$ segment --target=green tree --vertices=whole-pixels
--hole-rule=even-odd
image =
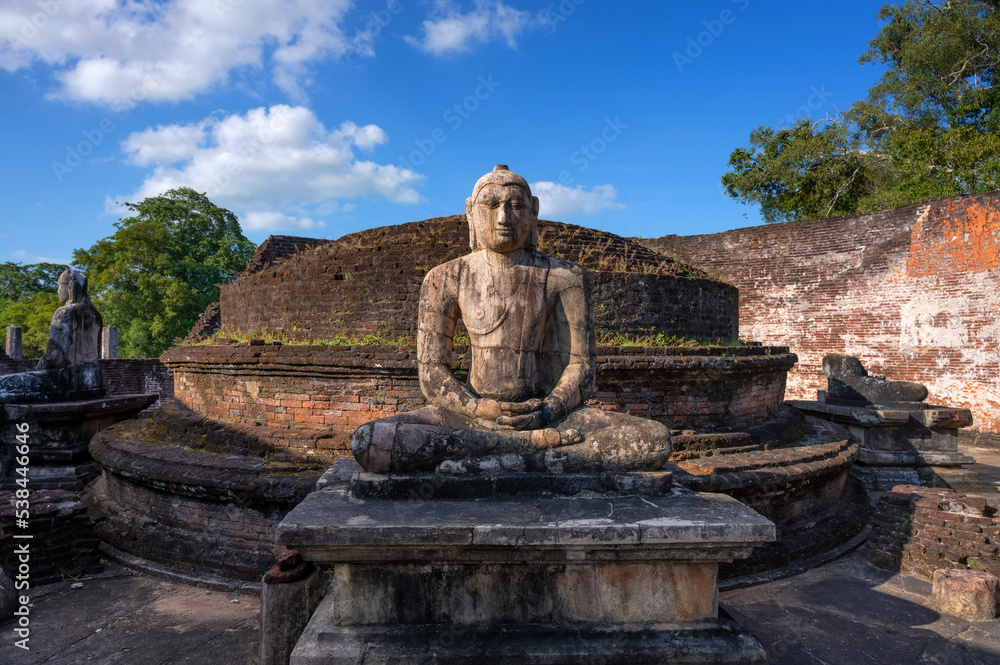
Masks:
[[[46,263],[24,265],[13,262],[2,262],[0,266],[0,300],[20,301],[31,297],[35,293],[40,292],[57,293],[59,275],[69,267],[65,265]]]
[[[15,301],[6,300],[7,305],[0,304],[0,331],[10,325],[17,325],[22,327],[22,352],[24,357],[29,358],[39,357],[45,352],[48,340],[50,323],[54,312],[60,305],[58,298],[53,292],[45,291],[38,291],[21,300]]]
[[[135,214],[116,223],[116,234],[95,243],[89,250],[74,250],[74,265],[87,273],[91,293],[107,325],[117,326],[120,332],[120,352],[125,357],[158,356],[178,338],[187,334],[204,308],[219,297],[218,284],[228,283],[245,267],[255,248],[242,234],[237,217],[230,211],[212,204],[206,196],[188,188],[179,188],[139,202],[124,204]]]
[[[887,71],[863,99],[843,112],[816,122],[804,118],[788,129],[760,127],[751,132],[749,147],[736,149],[729,158],[730,171],[721,178],[728,194],[742,202],[758,204],[766,222],[811,218],[870,211],[951,196],[988,192],[1000,187],[1000,89],[996,85],[1000,48],[1000,0],[954,0],[947,2],[909,0],[899,5],[884,5],[877,16],[886,22],[860,60],[862,64],[875,62],[887,65]]]

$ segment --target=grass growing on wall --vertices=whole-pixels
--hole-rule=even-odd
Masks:
[[[354,336],[340,335],[330,338],[321,338],[305,340],[293,338],[282,332],[249,335],[241,332],[221,330],[194,345],[248,344],[252,340],[261,340],[267,343],[278,343],[282,345],[308,346],[312,345],[327,346],[415,346],[416,340],[414,336],[381,335],[377,332],[358,337]],[[744,346],[748,343],[738,339],[703,339],[664,334],[632,335],[621,333],[598,332],[596,341],[599,346],[652,347],[693,347]],[[470,342],[468,334],[463,331],[456,334],[453,341],[455,346],[467,346]]]

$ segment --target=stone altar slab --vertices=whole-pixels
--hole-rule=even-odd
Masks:
[[[327,593],[291,655],[291,665],[424,662],[467,663],[482,658],[492,663],[579,663],[595,657],[607,662],[764,663],[764,653],[752,637],[718,612],[716,576],[719,562],[747,557],[755,546],[774,539],[774,525],[733,498],[673,488],[662,494],[603,494],[587,489],[572,495],[532,492],[491,494],[488,499],[407,499],[357,498],[351,487],[360,469],[353,461],[341,460],[322,479],[323,488],[311,494],[279,525],[278,541],[313,563],[332,567]]]
[[[859,457],[853,472],[869,490],[886,491],[899,484],[927,485],[934,482],[935,476],[947,477],[949,484],[956,483],[955,489],[968,489],[978,481],[976,475],[960,467],[976,462],[974,458],[961,454],[958,450],[958,430],[972,424],[971,410],[914,402],[910,403],[855,405],[829,403],[825,391],[819,391],[819,401],[790,400],[785,403],[808,414],[846,426],[860,445]]]

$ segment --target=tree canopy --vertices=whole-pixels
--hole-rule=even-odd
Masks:
[[[59,305],[56,295],[59,275],[69,266],[59,264],[43,263],[26,265],[13,262],[2,262],[0,266],[0,331],[10,325],[17,325],[22,327],[22,351],[25,357],[36,357],[44,353],[47,343],[50,321],[53,313]]]
[[[237,217],[228,210],[214,205],[205,195],[188,188],[179,188],[137,203],[123,204],[135,214],[116,223],[117,232],[86,249],[74,250],[74,264],[87,274],[91,293],[107,325],[119,327],[121,354],[126,357],[158,356],[178,338],[187,334],[205,307],[219,298],[218,284],[229,283],[245,266],[256,248],[241,232]]]
[[[20,301],[28,298],[35,293],[40,292],[56,293],[58,286],[58,278],[69,266],[59,264],[45,263],[25,265],[13,262],[2,262],[0,266],[0,300]]]
[[[25,358],[39,357],[46,351],[49,334],[50,324],[54,312],[61,305],[55,293],[48,291],[39,291],[17,300],[0,300],[0,329],[5,330],[8,325],[19,325],[22,329],[22,353]]]
[[[886,22],[859,62],[886,64],[887,70],[866,96],[843,112],[817,121],[805,117],[789,128],[758,127],[750,133],[750,146],[736,149],[729,158],[730,171],[721,178],[728,194],[744,203],[758,204],[767,223],[870,211],[951,196],[982,193],[1000,188],[1000,91],[996,80],[1000,57],[1000,0],[953,0],[946,2],[912,0],[883,6],[877,17]]]

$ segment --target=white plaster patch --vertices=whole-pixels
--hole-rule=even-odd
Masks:
[[[925,293],[915,297],[902,305],[900,313],[901,330],[899,344],[904,347],[918,347],[922,346],[952,348],[961,348],[968,344],[968,337],[965,324],[969,317],[969,297],[964,297],[945,299],[936,294]]]

